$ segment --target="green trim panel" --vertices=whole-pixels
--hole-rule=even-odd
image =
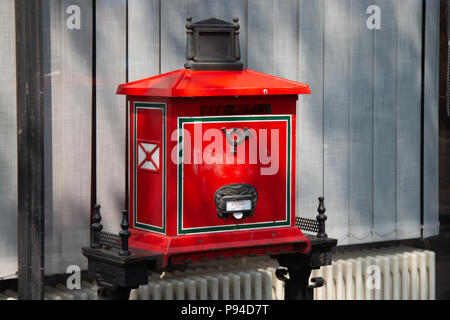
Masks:
[[[215,226],[187,229],[182,228],[183,216],[183,187],[182,183],[183,179],[183,156],[182,151],[178,151],[182,159],[178,165],[178,226],[177,230],[179,235],[196,234],[201,233],[230,231],[252,229],[260,229],[287,226],[291,226],[291,174],[292,170],[291,166],[292,130],[292,115],[265,115],[261,116],[231,116],[199,117],[178,117],[178,127],[181,133],[179,142],[179,146],[183,141],[183,126],[185,123],[210,122],[234,122],[243,121],[248,122],[279,121],[287,121],[287,140],[288,144],[287,153],[286,206],[286,220],[282,221],[246,224],[223,226]]]

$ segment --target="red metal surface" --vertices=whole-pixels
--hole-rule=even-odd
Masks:
[[[204,142],[202,156],[206,156],[200,164],[195,162],[197,154],[196,148],[191,148],[190,154],[184,156],[195,163],[183,165],[183,182],[182,206],[183,218],[181,222],[183,229],[188,230],[192,229],[234,225],[239,226],[249,226],[253,224],[270,223],[274,221],[286,221],[286,225],[290,225],[290,204],[286,202],[291,196],[286,194],[289,188],[286,172],[291,170],[290,166],[292,159],[292,145],[288,143],[287,133],[293,119],[283,120],[270,116],[258,117],[253,115],[249,116],[242,116],[242,121],[229,121],[239,117],[209,117],[193,121],[207,121],[216,119],[224,122],[207,122],[185,123],[184,130],[189,133],[192,141],[197,132],[203,135],[208,131],[216,130],[217,138],[221,138],[220,144],[225,152],[217,151],[209,164],[204,163],[209,158],[205,148],[211,142]],[[259,198],[254,216],[241,220],[235,220],[231,218],[227,220],[219,219],[216,213],[217,208],[213,200],[215,193],[220,187],[236,183],[245,183],[251,185],[257,189]],[[235,156],[225,149],[230,147],[221,130],[222,126],[227,129],[248,127],[252,132],[252,136],[237,148],[237,152],[241,152],[241,157]],[[267,149],[274,152],[271,165],[263,164],[256,148],[259,141],[264,132],[267,136]],[[185,149],[194,143],[185,138],[184,145]],[[279,143],[272,145],[271,141],[278,133]],[[262,170],[274,171],[272,175],[262,175]],[[248,151],[251,145],[255,150],[251,159]],[[266,118],[268,120],[253,120]],[[256,122],[250,123],[245,120]],[[272,186],[279,186],[277,189]],[[288,158],[288,148],[290,157]]]
[[[244,96],[273,95],[287,95],[310,94],[310,89],[308,85],[247,69],[240,71],[196,71],[181,69],[146,79],[126,84],[120,85],[116,93],[131,96],[175,97],[194,97],[217,96]]]
[[[255,109],[262,111],[265,115],[267,110],[270,110],[271,115],[292,115],[292,151],[291,158],[292,162],[290,180],[291,186],[290,203],[291,211],[291,226],[295,226],[295,172],[296,124],[295,116],[297,96],[292,96],[260,97],[247,97],[233,98],[229,97],[213,98],[179,99],[169,100],[168,109],[167,131],[172,132],[178,128],[178,118],[183,117],[202,117],[205,109],[213,108],[220,115],[228,116],[232,115],[237,117],[241,115],[242,106],[270,105],[270,109]],[[265,196],[260,198],[257,205],[264,211],[265,203],[270,202],[272,206],[285,195],[279,190],[274,191],[274,186],[278,187],[278,183],[264,185],[264,178],[258,174],[256,179],[261,179],[262,191],[266,190],[269,194],[270,200]],[[201,184],[206,183],[216,183],[222,178],[229,179],[233,174],[233,168],[227,171],[227,167],[233,167],[233,165],[225,165],[224,168],[225,175],[213,175],[212,181],[207,181],[199,176],[200,181],[197,185],[193,184],[189,188],[195,197],[204,197]],[[177,219],[177,192],[176,188],[167,188],[168,199],[173,199],[173,201],[168,201],[168,219]],[[168,181],[178,178],[177,166],[171,162],[168,163]],[[176,235],[178,231],[176,223],[171,223],[168,226],[168,233]],[[169,141],[167,149],[171,150],[176,146],[176,142]],[[245,169],[249,165],[241,165],[240,172],[245,173]],[[274,180],[284,178],[279,176],[267,177]],[[235,107],[224,111],[223,106]],[[285,209],[283,201],[278,208]],[[239,180],[226,180],[231,183]],[[213,216],[216,216],[214,208],[214,213],[208,213]],[[247,123],[247,127],[251,128],[251,124]],[[207,116],[212,116],[209,111]],[[278,214],[274,212],[274,217]],[[214,189],[213,193],[218,189]]]
[[[297,95],[270,96],[178,98],[142,97],[129,97],[130,103],[130,209],[131,231],[130,246],[157,252],[164,253],[164,266],[174,263],[196,262],[208,259],[225,259],[241,256],[253,256],[294,252],[307,253],[310,248],[310,242],[295,225],[295,145],[296,137],[295,116]],[[199,132],[204,133],[207,128],[231,128],[245,126],[256,130],[265,129],[278,129],[280,133],[279,149],[280,153],[280,171],[272,176],[261,176],[257,171],[265,166],[260,163],[252,165],[240,164],[218,166],[201,164],[186,165],[183,169],[184,177],[180,180],[180,166],[172,161],[172,154],[178,144],[178,135],[172,136],[179,126],[181,118],[191,119],[193,118],[204,119],[218,116],[225,119],[225,123],[205,123]],[[224,226],[228,223],[218,218],[213,198],[217,188],[231,183],[249,183],[257,188],[260,195],[254,216],[239,222],[234,221],[235,225],[255,222],[270,223],[281,219],[286,213],[286,206],[290,207],[287,225],[271,225],[260,228],[244,230],[209,230],[192,234],[180,233],[180,221],[187,228],[192,227]],[[161,163],[159,171],[151,172],[143,169],[136,156],[142,142],[152,142],[160,145],[164,155],[160,157]],[[278,116],[290,118],[291,132],[286,131],[287,121],[260,121],[248,122],[244,120],[226,122],[232,117],[266,117]],[[286,157],[290,139],[290,170],[286,176]],[[194,130],[195,125],[187,121],[185,130]],[[203,150],[210,142],[204,142],[198,149]],[[146,107],[135,111],[135,103]],[[180,220],[179,208],[183,207],[183,218]],[[179,184],[183,185],[182,198],[180,194]],[[289,181],[289,193],[285,190]],[[146,229],[145,224],[155,226]],[[145,154],[143,159],[152,154]],[[247,148],[250,141],[246,141]]]
[[[164,253],[163,267],[171,263],[198,262],[202,261],[206,258],[211,259],[232,258],[238,256],[273,255],[294,252],[306,254],[310,249],[310,244],[309,240],[305,238],[299,229],[295,227],[284,227],[275,229],[213,233],[199,235],[167,236],[141,230],[132,230],[132,236],[129,243],[131,247]]]
[[[164,114],[162,109],[138,109],[136,116],[137,124],[136,131],[137,137],[136,144],[137,148],[136,153],[138,157],[136,164],[137,165],[136,174],[136,188],[137,202],[140,206],[139,215],[136,220],[143,224],[150,225],[160,228],[164,227],[163,193],[164,177],[163,171],[166,165],[163,160]],[[159,161],[154,160],[157,152]]]

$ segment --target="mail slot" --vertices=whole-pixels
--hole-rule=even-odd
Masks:
[[[254,214],[258,196],[257,190],[253,186],[245,184],[232,184],[220,188],[215,194],[215,201],[217,208],[217,217],[228,220],[230,214],[235,220],[239,220],[250,217]]]

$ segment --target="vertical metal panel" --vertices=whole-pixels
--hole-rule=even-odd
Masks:
[[[89,244],[90,222],[90,198],[91,164],[92,86],[92,2],[88,0],[62,0],[63,18],[61,69],[62,68],[61,78],[62,82],[61,105],[53,106],[59,108],[62,116],[58,120],[58,124],[54,122],[53,138],[56,143],[59,136],[61,140],[53,150],[54,157],[53,161],[54,175],[59,181],[60,185],[54,185],[54,192],[59,193],[60,198],[55,199],[53,205],[54,214],[63,216],[62,243],[62,259],[59,272],[65,272],[68,265],[77,264],[81,267],[85,267],[87,262],[80,252],[80,246],[85,246]],[[70,30],[64,26],[68,16],[66,12],[67,8],[74,5],[79,5],[81,12],[81,30]],[[56,159],[62,155],[63,159]]]
[[[424,211],[424,217],[423,236],[427,237],[439,234],[439,60],[440,0],[427,0],[426,4],[425,63],[424,67],[425,77],[424,92],[425,96],[424,115],[424,166],[423,179],[424,187],[423,191]]]
[[[46,227],[46,274],[65,273],[68,265],[78,265],[86,268],[86,259],[81,255],[80,247],[89,244],[91,145],[92,62],[92,2],[87,0],[67,1],[52,1],[45,2],[44,14],[50,19],[46,36],[45,83],[48,89],[45,96],[47,117],[51,119],[51,137],[47,135],[46,148],[52,159],[46,159]],[[81,29],[68,30],[66,20],[71,15],[66,12],[70,5],[79,5],[81,16]]]
[[[185,31],[186,17],[191,15],[189,1],[179,0],[165,0],[161,2],[161,73],[164,73],[182,68],[186,60],[186,35]]]
[[[17,136],[16,81],[16,58],[14,8],[14,0],[0,1],[0,210],[1,214],[0,225],[0,279],[14,276],[17,271],[17,160]]]
[[[102,221],[105,230],[115,232],[120,230],[121,211],[125,208],[125,179],[126,153],[125,149],[126,121],[126,98],[115,94],[118,85],[126,82],[126,0],[97,0],[96,13],[96,24],[97,34],[96,43],[97,49],[96,64],[97,80],[96,78],[97,106],[97,201],[102,207]]]
[[[349,205],[350,225],[349,223],[350,240],[351,244],[371,241],[372,217],[372,198],[373,184],[372,177],[373,165],[372,161],[373,139],[373,97],[374,31],[367,28],[366,23],[367,17],[366,10],[372,4],[372,0],[352,0],[350,10],[351,28],[350,35],[351,39],[350,64],[350,94],[349,127]]]
[[[62,215],[54,213],[53,206],[54,197],[53,190],[54,181],[58,181],[53,173],[53,154],[54,144],[52,134],[54,125],[53,116],[56,121],[58,114],[58,108],[61,104],[61,72],[62,72],[60,59],[61,55],[62,23],[64,17],[60,1],[45,0],[43,3],[44,53],[44,105],[45,113],[44,120],[46,129],[44,146],[46,155],[45,164],[45,231],[45,268],[47,274],[57,272],[59,261],[62,255]]]
[[[318,203],[317,198],[323,194],[323,158],[324,154],[323,141],[323,120],[324,67],[324,0],[313,1],[305,0],[300,0],[299,7],[299,81],[308,84],[312,90],[312,95],[303,95],[299,97],[299,107],[297,111],[297,133],[298,137],[297,152],[298,171],[297,176],[297,194],[298,216],[314,218],[317,214]],[[335,210],[330,210],[330,221],[334,220],[333,214]],[[326,198],[326,205],[329,205]]]
[[[159,54],[160,46],[160,0],[128,0],[128,47],[129,53],[128,58],[129,82],[134,81],[159,74],[160,70],[160,58]],[[180,30],[181,34],[184,31]]]
[[[274,0],[248,0],[248,26],[247,30],[248,42],[248,68],[258,71],[270,74],[273,74],[274,58],[274,23],[273,14]]]
[[[263,66],[268,58],[273,63],[271,74],[291,80],[298,81],[299,77],[301,59],[299,53],[299,46],[300,36],[299,21],[300,17],[299,12],[299,1],[295,0],[288,0],[279,2],[273,1],[271,12],[267,12],[271,15],[266,18],[271,20],[273,25],[268,25],[272,30],[273,34],[271,46],[272,50],[269,51],[273,56],[269,58],[264,54],[254,55],[257,64]],[[300,165],[298,161],[300,161],[299,153],[297,151],[296,166],[297,173]],[[311,202],[315,202],[318,196],[322,194],[321,192],[312,196]],[[296,197],[300,194],[298,189],[299,185],[297,179],[296,184]],[[253,12],[249,7],[249,17],[259,13]],[[297,118],[297,131],[301,123],[299,118]],[[298,216],[299,204],[297,201],[296,206],[296,212]],[[299,136],[297,133],[297,147],[299,142]],[[256,34],[258,29],[252,30]],[[259,23],[264,23],[264,21],[259,21]],[[317,202],[314,204],[317,206]]]
[[[274,34],[272,46],[273,47],[274,61],[272,73],[273,75],[292,80],[298,80],[299,76],[299,9],[299,4],[297,0],[288,0],[286,1],[276,2],[273,8],[273,15],[272,19],[274,24],[273,29]],[[264,55],[260,55],[259,59],[263,61]]]
[[[421,233],[420,191],[421,181],[421,85],[422,31],[422,0],[398,0],[398,49],[397,72],[397,189],[397,217],[398,239],[420,237]]]
[[[325,15],[324,19],[325,39],[324,76],[324,193],[330,217],[327,223],[327,234],[338,237],[340,245],[348,244],[349,208],[349,135],[350,77],[350,28],[350,16],[351,0],[337,0],[335,1],[325,1]]]
[[[397,75],[395,71],[397,67],[397,1],[379,0],[374,3],[381,8],[381,29],[375,31],[374,64],[374,95],[373,126],[374,130],[373,143],[373,221],[374,241],[384,241],[396,239],[395,225],[396,221],[396,105],[396,85]]]
[[[199,0],[190,0],[189,3],[191,16],[193,17],[193,21],[197,21],[206,19],[214,17],[231,23],[234,17],[238,17],[241,25],[242,31],[245,33],[246,19],[246,0],[233,0],[225,2],[218,0],[211,0],[207,1]],[[245,34],[243,35],[244,39],[240,39],[245,43]]]

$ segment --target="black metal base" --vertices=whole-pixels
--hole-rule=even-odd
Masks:
[[[242,63],[238,62],[232,62],[228,63],[224,62],[223,63],[213,62],[199,62],[189,61],[185,63],[185,68],[188,69],[195,71],[212,71],[216,70],[223,71],[241,71],[244,69],[244,65]]]
[[[313,300],[313,288],[308,285],[311,272],[312,269],[307,266],[303,266],[291,264],[287,269],[280,269],[282,268],[276,270],[276,275],[278,279],[285,282],[285,300]],[[289,278],[285,277],[289,273]]]
[[[148,276],[150,270],[158,271],[161,269],[162,261],[162,254],[134,248],[130,248],[130,256],[120,256],[120,250],[112,248],[108,249],[104,249],[82,248],[83,253],[88,259],[88,276],[96,281],[99,288],[98,294],[99,299],[110,300],[128,300],[131,290],[148,283]]]
[[[318,238],[314,236],[306,235],[311,242],[311,247],[310,254],[287,254],[272,256],[280,263],[281,268],[276,271],[276,275],[278,279],[285,282],[285,300],[314,300],[314,289],[323,286],[324,282],[322,278],[312,278],[313,285],[309,285],[309,278],[313,269],[318,269],[323,266],[331,265],[333,252],[337,244],[337,240],[328,238]]]
[[[88,259],[88,277],[95,279],[99,288],[98,295],[101,300],[128,300],[131,290],[148,283],[148,277],[149,271],[162,272],[162,254],[130,247],[130,256],[120,256],[120,250],[116,248],[104,249],[82,248],[83,253]],[[311,249],[309,254],[284,254],[272,256],[279,261],[281,268],[277,270],[276,275],[278,279],[285,282],[285,300],[314,300],[314,288],[323,286],[323,279],[319,278],[312,279],[313,285],[309,285],[309,278],[312,270],[325,265],[330,265],[332,261],[332,254],[337,244],[337,240],[306,235],[311,243]]]
[[[98,291],[98,296],[99,300],[129,300],[130,295],[132,288],[117,287],[116,289],[99,288]]]

